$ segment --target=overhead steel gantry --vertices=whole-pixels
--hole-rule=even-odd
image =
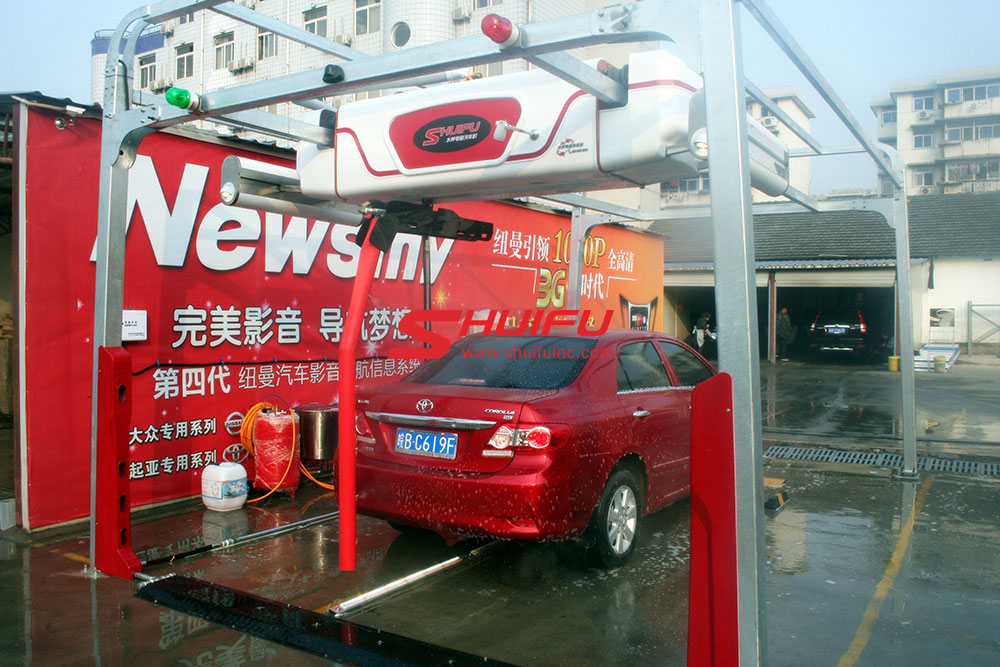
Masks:
[[[105,76],[95,295],[91,505],[91,564],[108,572],[95,552],[100,539],[98,481],[115,477],[99,467],[114,465],[114,458],[99,457],[100,445],[114,439],[116,420],[129,419],[114,407],[125,400],[125,386],[108,380],[108,350],[120,349],[124,267],[127,176],[142,138],[157,130],[200,119],[234,125],[279,138],[331,145],[331,130],[257,110],[271,103],[302,101],[382,87],[430,81],[448,70],[516,58],[525,59],[606,102],[623,99],[622,85],[564,52],[570,49],[598,44],[649,41],[673,41],[686,64],[703,75],[707,128],[713,140],[708,162],[711,175],[711,206],[699,212],[688,209],[649,212],[618,208],[576,195],[550,198],[642,223],[663,219],[709,215],[714,223],[716,301],[720,328],[719,367],[731,376],[736,512],[739,663],[759,664],[765,657],[764,568],[762,457],[754,252],[745,97],[754,96],[810,147],[796,155],[822,155],[846,152],[822,147],[757,88],[744,80],[739,5],[744,5],[810,81],[861,144],[846,151],[865,151],[895,186],[893,198],[830,205],[817,203],[803,193],[786,193],[797,204],[764,206],[757,210],[860,208],[880,212],[896,230],[904,449],[902,476],[916,475],[915,424],[908,235],[902,168],[889,149],[873,144],[800,47],[762,0],[649,0],[629,5],[615,5],[592,13],[519,26],[520,42],[505,48],[479,35],[372,56],[368,56],[230,1],[215,0],[168,0],[134,10],[123,19],[110,40]],[[331,55],[332,65],[201,94],[198,112],[188,113],[168,104],[165,99],[134,90],[132,69],[138,37],[145,28],[197,10],[211,10]],[[128,513],[127,493],[113,500],[116,511]],[[578,212],[575,238],[583,239],[586,225]],[[342,207],[331,206],[330,216],[347,215]],[[122,530],[118,546],[128,543]]]

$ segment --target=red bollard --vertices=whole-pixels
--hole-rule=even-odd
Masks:
[[[692,395],[691,482],[691,539],[688,638],[688,665],[707,666],[727,666],[739,664],[737,564],[737,551],[732,384],[731,375],[720,373],[695,388]]]
[[[128,431],[131,414],[131,397],[132,383],[130,355],[121,347],[100,347],[98,357],[98,390],[96,475],[95,540],[95,568],[107,574],[128,579],[136,572],[141,571],[141,565],[131,546],[129,459]]]
[[[371,243],[371,235],[378,221],[372,220],[368,237],[362,246],[338,354],[339,371],[338,444],[339,563],[340,570],[351,571],[356,568],[356,486],[355,482],[356,450],[356,350],[364,313],[364,306],[369,295],[378,258],[381,251]]]

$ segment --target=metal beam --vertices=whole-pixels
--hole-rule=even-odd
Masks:
[[[763,106],[769,110],[776,118],[817,153],[821,153],[823,149],[822,145],[806,130],[797,123],[773,100],[761,89],[748,79],[747,84],[747,92]]]
[[[628,97],[628,92],[625,86],[576,58],[564,52],[556,52],[527,57],[528,61],[574,85],[584,91],[593,95],[601,102],[611,106],[622,106],[626,104]]]
[[[719,324],[719,368],[732,377],[735,499],[736,511],[736,535],[735,574],[737,586],[739,665],[761,665],[766,658],[765,566],[762,426],[760,396],[753,222],[751,204],[749,141],[745,105],[746,84],[744,80],[738,6],[733,0],[700,0],[701,38],[705,84],[706,122],[712,148],[709,153],[710,189],[714,236],[716,310]],[[732,563],[726,561],[727,576]]]
[[[792,61],[841,120],[847,128],[859,141],[885,175],[893,181],[897,187],[904,187],[902,182],[891,168],[888,160],[868,136],[843,102],[791,34],[782,24],[763,0],[739,0]]]
[[[371,57],[364,53],[297,27],[292,26],[285,22],[231,1],[227,1],[212,8],[214,12],[257,27],[263,28],[273,33],[322,52],[348,60],[352,60]]]
[[[655,2],[615,8],[521,26],[521,45],[502,48],[481,34],[392,52],[209,92],[202,95],[200,113],[178,115],[161,109],[151,114],[153,127],[160,128],[187,121],[216,116],[275,103],[343,94],[443,71],[517,58],[527,59],[553,52],[605,43],[672,40],[665,32],[635,26],[667,25],[665,3]]]

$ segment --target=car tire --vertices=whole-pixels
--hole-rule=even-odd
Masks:
[[[642,506],[642,497],[635,475],[627,469],[618,469],[611,474],[590,521],[587,543],[591,544],[590,553],[595,564],[605,569],[615,569],[624,565],[635,552]]]

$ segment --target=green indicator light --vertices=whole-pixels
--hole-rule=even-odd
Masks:
[[[187,109],[191,106],[192,96],[189,90],[175,87],[171,87],[166,94],[166,99],[169,104],[182,109]]]

